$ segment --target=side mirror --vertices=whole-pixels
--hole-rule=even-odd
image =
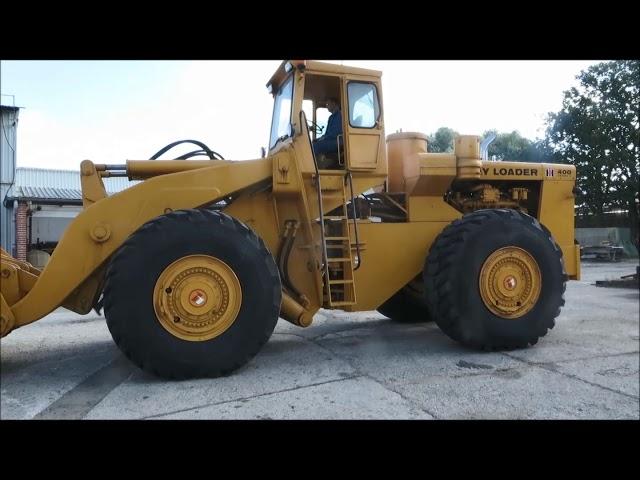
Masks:
[[[266,156],[266,151],[265,147],[261,147],[261,158],[265,158]]]

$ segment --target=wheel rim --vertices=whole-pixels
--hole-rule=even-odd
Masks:
[[[529,253],[519,247],[509,246],[495,251],[485,260],[480,273],[479,286],[482,299],[486,307],[493,313],[503,318],[512,319],[518,318],[528,313],[535,305],[540,295],[542,280],[540,270],[536,261]]]
[[[171,334],[184,340],[193,341],[205,341],[219,336],[233,324],[239,312],[242,301],[242,291],[240,283],[233,270],[223,261],[215,257],[204,255],[190,255],[177,260],[164,269],[156,282],[154,290],[154,310],[161,325]]]

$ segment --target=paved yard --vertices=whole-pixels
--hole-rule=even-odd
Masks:
[[[533,348],[505,353],[482,353],[466,349],[447,338],[435,324],[402,325],[393,323],[376,312],[352,313],[321,311],[311,328],[301,329],[281,320],[269,342],[253,361],[227,378],[170,383],[146,374],[129,363],[114,345],[103,318],[95,314],[82,317],[61,308],[35,324],[15,331],[1,341],[1,419],[61,418],[112,419],[472,419],[639,419],[639,290],[595,287],[593,282],[635,272],[636,261],[612,264],[583,262],[583,280],[567,284],[566,303],[554,329]]]

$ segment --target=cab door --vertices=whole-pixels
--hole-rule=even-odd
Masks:
[[[350,170],[375,170],[383,160],[384,138],[384,131],[383,118],[381,110],[380,87],[379,83],[374,80],[364,80],[347,78],[343,90],[343,103],[346,107],[344,110],[346,114],[343,119],[346,135],[345,140],[347,163]]]

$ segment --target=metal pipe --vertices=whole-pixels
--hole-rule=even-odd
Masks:
[[[32,244],[32,227],[33,219],[32,221],[33,212],[31,206],[32,208],[32,201],[28,202],[28,206],[27,217],[29,225],[29,230],[27,242],[27,254],[30,249],[30,248]]]
[[[307,327],[312,323],[313,317],[310,312],[292,298],[290,295],[283,291],[282,295],[281,310],[281,317],[293,324],[302,327]]]
[[[354,193],[352,179],[352,175],[351,171],[347,171],[347,175],[349,183],[351,196],[351,202],[353,217],[353,221],[355,237],[356,251],[356,255],[358,259],[358,264],[353,270],[355,271],[359,269],[362,263],[358,231],[357,218],[357,213],[355,205]],[[349,255],[351,255],[351,251],[349,251]]]
[[[490,144],[494,141],[496,137],[496,133],[491,133],[488,137],[483,140],[480,145],[480,151],[482,160],[488,160],[488,148]]]
[[[181,172],[216,166],[220,166],[224,163],[229,164],[235,162],[219,160],[214,161],[208,160],[171,160],[161,161],[139,160],[127,160],[126,169],[130,180],[142,180],[156,176]]]
[[[408,211],[400,204],[387,194],[383,192],[383,193],[380,194],[381,198],[383,198],[388,201],[402,211],[403,213],[408,214]]]
[[[17,238],[16,234],[17,228],[17,220],[16,216],[18,207],[18,200],[13,200],[13,209],[11,214],[13,226],[12,231],[12,238],[10,238],[11,248],[11,253],[12,257],[17,257]]]

